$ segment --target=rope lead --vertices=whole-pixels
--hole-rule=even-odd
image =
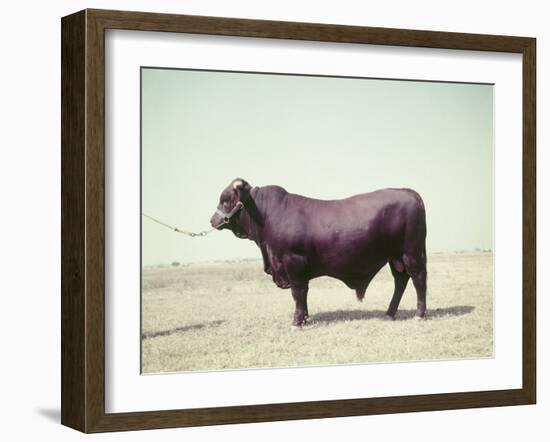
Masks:
[[[204,237],[225,223],[225,222],[208,230],[197,232],[191,232],[182,230],[178,228],[165,223],[147,214],[142,213],[142,217],[143,216],[158,224],[163,226],[175,232],[191,237]]]

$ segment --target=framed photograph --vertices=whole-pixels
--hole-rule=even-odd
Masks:
[[[535,42],[533,38],[85,9],[62,20],[62,423],[83,433],[529,404],[536,401],[535,291],[536,273]]]

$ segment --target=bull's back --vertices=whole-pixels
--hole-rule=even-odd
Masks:
[[[370,237],[369,233],[378,236],[396,235],[408,224],[425,220],[424,205],[420,196],[415,191],[408,189],[383,189],[377,191],[353,196],[345,199],[337,200],[319,200],[301,197],[303,199],[297,206],[298,217],[302,218],[310,227],[307,232],[315,237],[339,233],[345,237],[350,236],[357,239],[356,235]]]
[[[364,269],[370,265],[377,266],[383,261],[401,254],[407,235],[411,232],[418,237],[425,238],[425,220],[424,205],[421,198],[415,191],[408,189],[383,189],[377,191],[358,195],[339,200],[320,200],[289,194],[290,200],[287,204],[287,222],[294,226],[290,239],[294,242],[290,246],[299,253],[305,255],[319,273],[336,275],[342,273],[359,271],[356,267]]]

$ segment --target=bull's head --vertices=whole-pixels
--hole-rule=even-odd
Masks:
[[[242,209],[250,194],[251,187],[244,179],[236,178],[224,189],[220,196],[217,209],[210,221],[211,225],[219,230],[226,228],[231,230],[238,238],[247,238],[246,233],[238,221]]]

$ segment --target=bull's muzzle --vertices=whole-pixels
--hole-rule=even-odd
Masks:
[[[210,222],[212,228],[217,228],[215,229],[221,230],[223,227],[227,222],[224,218],[219,215],[219,214],[216,213],[211,217]]]

